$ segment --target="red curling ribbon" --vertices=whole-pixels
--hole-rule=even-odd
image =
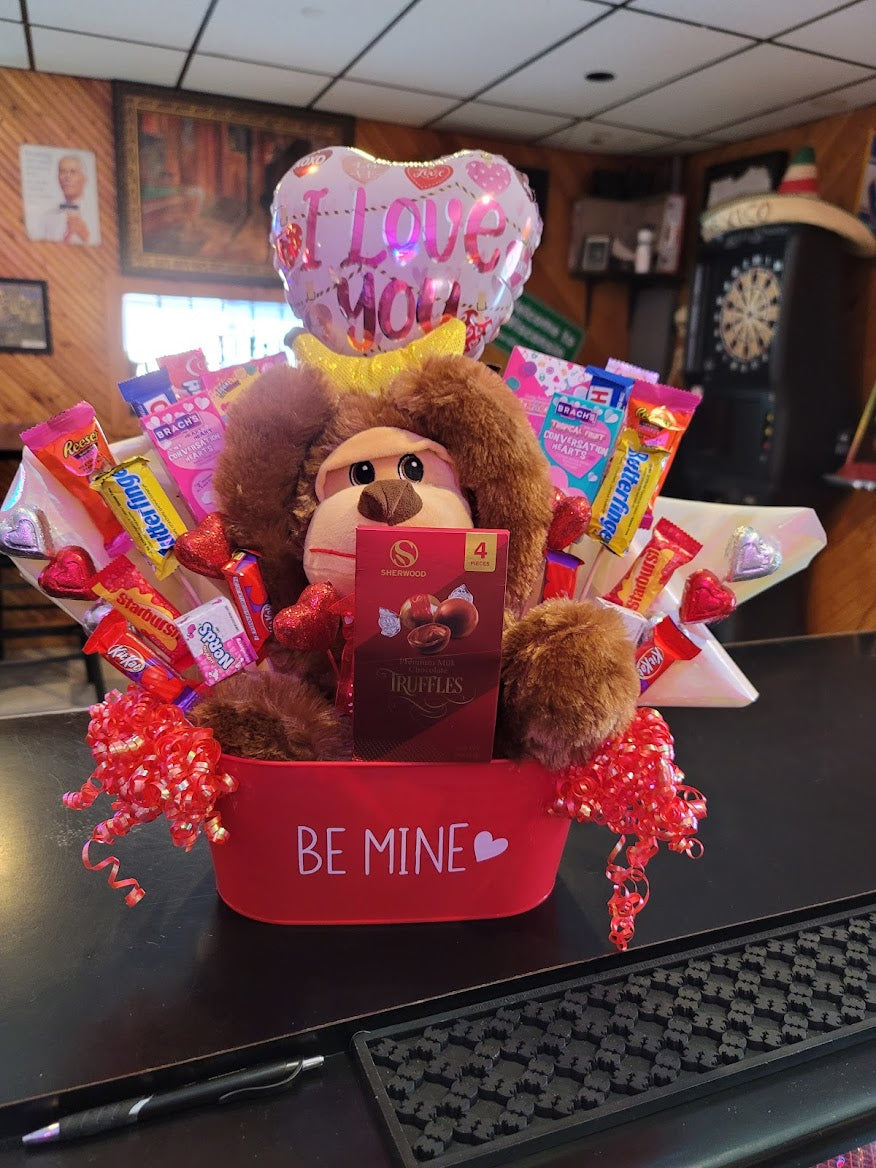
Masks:
[[[586,767],[570,767],[558,777],[555,801],[548,810],[553,814],[609,827],[619,837],[607,860],[606,875],[613,890],[608,902],[610,921],[609,938],[619,951],[625,950],[633,939],[636,917],[648,902],[650,888],[644,869],[663,841],[670,850],[698,859],[704,849],[696,834],[699,821],[707,816],[706,801],[702,793],[684,783],[684,775],[674,760],[674,743],[668,725],[656,710],[640,706],[626,731],[602,744]]]
[[[125,895],[125,900],[129,907],[134,907],[146,894],[135,878],[117,879],[120,868],[120,863],[116,856],[109,856],[95,864],[91,862],[88,854],[90,845],[96,840],[90,839],[83,846],[82,857],[84,866],[91,871],[99,871],[109,866],[111,867],[107,882],[111,888],[119,890],[130,886],[130,891]]]
[[[78,792],[65,793],[62,800],[67,807],[78,810],[88,808],[102,792],[111,797],[113,815],[96,825],[83,851],[83,864],[92,871],[112,866],[109,882],[112,888],[133,887],[125,901],[133,907],[145,893],[135,879],[118,882],[119,861],[112,856],[93,866],[87,852],[91,842],[109,845],[135,827],[164,815],[174,844],[190,850],[202,829],[212,843],[223,843],[229,838],[215,805],[222,796],[236,790],[236,781],[220,769],[221,748],[209,728],[191,726],[181,710],[132,684],[124,696],[115,690],[90,710],[91,717],[86,739],[92,751],[96,769]]]

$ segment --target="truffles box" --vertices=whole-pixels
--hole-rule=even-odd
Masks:
[[[507,531],[361,527],[357,529],[354,644],[354,749],[357,759],[428,762],[487,762],[492,756],[498,694],[508,549]]]

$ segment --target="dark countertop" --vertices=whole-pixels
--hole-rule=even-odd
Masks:
[[[351,1033],[376,1015],[447,995],[476,996],[488,984],[539,976],[609,954],[604,863],[614,839],[605,829],[573,826],[556,890],[542,907],[502,921],[416,926],[293,928],[263,925],[239,917],[217,901],[206,845],[186,854],[175,850],[161,825],[150,825],[118,844],[124,872],[135,873],[148,892],[133,911],[106,884],[104,874],[86,872],[78,855],[98,812],[70,813],[61,806],[60,793],[78,786],[90,771],[83,714],[0,720],[0,1137],[47,1121],[62,1091],[61,1112],[96,1101],[109,1091],[92,1085],[130,1075],[137,1081],[112,1087],[113,1098],[184,1078],[176,1064],[204,1059],[209,1073],[288,1051],[339,1052],[299,1090],[270,1104],[180,1118],[108,1139],[39,1156],[43,1164],[102,1164],[122,1155],[138,1164],[180,1162],[184,1154],[195,1162],[259,1163],[346,1164],[344,1149],[354,1137],[359,1164],[389,1163],[345,1049]],[[709,799],[709,817],[700,828],[706,856],[696,863],[668,853],[649,865],[651,901],[639,918],[634,954],[640,958],[644,946],[867,892],[876,886],[872,831],[876,800],[868,748],[875,675],[873,634],[759,643],[731,650],[762,696],[745,710],[669,710],[679,763]],[[875,1057],[866,1045],[837,1057],[831,1082],[859,1081]],[[587,1140],[594,1154],[616,1156],[631,1126]],[[764,1103],[763,1082],[738,1095],[739,1115]],[[23,1163],[23,1152],[0,1142],[0,1165]],[[531,1163],[573,1163],[569,1150]],[[799,1080],[821,1081],[812,1063],[798,1071]],[[649,1140],[650,1164],[665,1163]],[[625,1145],[629,1164],[647,1162]]]

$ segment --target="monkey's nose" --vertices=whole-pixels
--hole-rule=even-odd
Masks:
[[[402,523],[416,515],[422,508],[423,502],[409,481],[395,480],[378,480],[363,487],[359,497],[358,510],[361,515],[370,520],[392,526]]]

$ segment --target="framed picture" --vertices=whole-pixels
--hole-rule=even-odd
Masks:
[[[859,188],[857,203],[857,216],[876,234],[876,129],[870,132]]]
[[[49,319],[47,285],[45,281],[8,278],[0,278],[0,351],[11,353],[27,353],[51,355],[52,349]]]
[[[275,185],[294,162],[316,149],[352,143],[353,119],[199,94],[116,82],[114,88],[121,265],[124,273],[270,284],[276,283],[269,240],[270,204]]]

